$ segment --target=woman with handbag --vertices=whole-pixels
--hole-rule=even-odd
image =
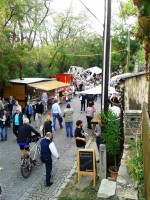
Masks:
[[[8,115],[6,110],[3,110],[3,113],[0,117],[0,129],[1,141],[7,141],[8,129],[8,127],[12,126],[11,125],[10,120],[10,116]],[[4,131],[4,136],[3,134]]]

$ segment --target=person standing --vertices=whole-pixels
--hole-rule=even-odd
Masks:
[[[35,107],[35,116],[36,126],[37,128],[41,125],[43,124],[43,115],[42,117],[44,110],[44,104],[43,106],[42,101],[41,103],[39,99]]]
[[[22,108],[19,104],[18,100],[15,100],[12,110],[12,116],[17,112],[15,111],[19,109],[20,113],[22,112]]]
[[[46,172],[46,186],[48,187],[52,185],[53,183],[52,181],[51,183],[51,179],[52,163],[52,155],[56,157],[58,159],[59,159],[59,155],[57,151],[56,147],[53,141],[52,142],[53,138],[53,137],[52,133],[48,132],[45,134],[45,138],[42,139],[40,143],[41,145],[41,160],[44,164],[45,162]]]
[[[99,146],[101,143],[101,138],[100,140],[101,132],[101,121],[102,120],[98,119],[98,125],[97,123],[94,131],[94,132],[96,139],[96,143],[98,151],[99,151]]]
[[[2,115],[4,107],[2,100],[0,98],[0,115]]]
[[[115,105],[115,107],[118,103],[119,105],[119,101],[117,96],[115,95],[117,94],[112,94],[112,96],[110,100],[111,102],[111,106]]]
[[[31,123],[31,117],[33,113],[33,109],[31,103],[29,102],[27,102],[27,104],[25,108],[25,113],[28,119],[29,119],[29,123]]]
[[[20,107],[16,108],[16,111],[13,116],[13,132],[16,137],[18,137],[18,132],[19,128],[23,123],[24,117],[23,113],[21,113],[19,108]]]
[[[81,81],[79,85],[79,90],[80,92],[83,91],[83,81]]]
[[[43,138],[45,135],[45,133],[50,132],[52,133],[52,117],[49,113],[45,118],[45,121],[43,129]]]
[[[1,141],[7,141],[7,139],[8,127],[12,126],[11,125],[10,120],[10,116],[8,115],[6,110],[3,110],[3,113],[0,117],[0,129]],[[4,136],[3,134],[4,131]]]
[[[53,117],[53,124],[55,132],[56,130],[56,118],[58,121],[61,129],[62,127],[63,129],[62,123],[59,119],[59,118],[61,115],[61,111],[60,107],[58,103],[58,99],[54,99],[54,103],[51,108],[51,112]]]
[[[68,137],[70,137],[68,136],[73,137],[73,115],[74,111],[71,107],[70,104],[67,104],[66,108],[63,113],[64,120],[65,122],[66,132],[66,136]]]
[[[95,110],[96,111],[92,103],[93,102],[89,102],[89,105],[86,110],[87,126],[88,129],[92,129],[91,122],[92,119],[94,115]]]
[[[42,103],[44,106],[44,112],[48,111],[47,110],[47,106],[48,96],[46,91],[43,91],[41,98]]]
[[[8,103],[9,103],[8,107],[9,107],[10,118],[12,119],[12,111],[14,103],[14,99],[13,96],[10,96],[9,99]]]
[[[89,94],[87,96],[87,107],[88,107],[90,102],[92,102],[93,106],[94,105],[93,98],[92,100],[92,96],[93,95]]]
[[[76,122],[75,136],[76,144],[77,148],[83,148],[84,150],[86,143],[86,137],[85,136],[86,134],[82,127],[83,126],[83,122],[80,120],[79,120],[77,121]]]
[[[79,98],[80,98],[81,104],[81,114],[83,109],[85,112],[85,107],[86,99],[86,95],[85,94],[81,94]]]

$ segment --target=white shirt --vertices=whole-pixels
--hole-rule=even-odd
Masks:
[[[113,106],[109,109],[112,110],[117,117],[121,116],[120,115],[121,110],[120,107],[116,106]]]
[[[51,112],[56,114],[57,113],[61,114],[60,105],[59,107],[58,103],[55,103],[52,105]]]
[[[54,142],[52,142],[49,144],[49,148],[51,152],[54,157],[59,158],[59,154],[58,153],[55,145]]]

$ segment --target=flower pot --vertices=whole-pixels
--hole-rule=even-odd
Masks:
[[[116,179],[118,175],[118,171],[115,171],[115,167],[114,166],[110,166],[108,169],[110,174],[110,177],[114,178],[115,179]]]

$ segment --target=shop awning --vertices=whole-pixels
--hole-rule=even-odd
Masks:
[[[41,82],[30,84],[27,85],[30,87],[34,87],[32,88],[43,90],[48,91],[59,88],[69,86],[69,84],[67,83],[62,82],[58,81],[47,81],[45,82]]]

